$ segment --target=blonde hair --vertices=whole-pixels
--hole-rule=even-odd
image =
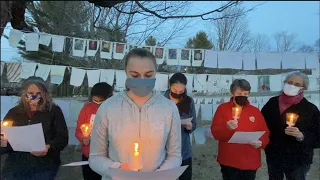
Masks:
[[[39,111],[50,111],[52,107],[53,103],[52,97],[50,91],[49,93],[49,88],[47,84],[43,79],[39,77],[31,76],[23,82],[21,92],[20,100],[18,104],[18,105],[22,111],[27,112],[29,112],[29,103],[26,102],[26,98],[27,90],[31,85],[35,85],[36,86],[40,89],[41,93],[41,99],[39,102]]]

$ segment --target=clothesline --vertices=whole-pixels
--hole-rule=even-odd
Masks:
[[[33,33],[46,34],[55,35],[57,34],[53,34],[42,32],[36,32],[25,30],[18,30],[25,33]],[[79,37],[70,36],[64,35],[56,35],[59,36],[63,36],[70,39],[77,38],[79,39]],[[0,27],[2,29],[14,29],[11,27]],[[124,43],[122,42],[114,42],[117,43]],[[89,37],[85,37],[83,38],[87,38]],[[104,39],[99,39],[102,40]],[[95,38],[94,40],[96,40]],[[107,41],[106,39],[105,41]]]

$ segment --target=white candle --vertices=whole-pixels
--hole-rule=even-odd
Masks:
[[[139,145],[138,143],[134,143],[134,149],[133,164],[133,168],[131,168],[135,171],[139,171],[141,169],[140,156],[139,149]]]

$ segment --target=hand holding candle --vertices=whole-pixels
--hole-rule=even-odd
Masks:
[[[82,124],[80,128],[83,134],[83,136],[88,137],[90,136],[92,129],[91,125],[89,124],[91,123],[84,123],[86,124]]]
[[[286,122],[289,127],[291,127],[295,126],[297,120],[299,116],[297,114],[293,113],[286,113]]]
[[[1,132],[1,147],[7,147],[8,142],[6,138],[5,139],[5,134]],[[11,127],[13,123],[13,121],[4,120],[1,124],[1,127]]]

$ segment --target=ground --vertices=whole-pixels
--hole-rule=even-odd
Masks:
[[[212,139],[207,139],[206,145],[199,145],[193,144],[193,180],[221,180],[220,168],[216,161],[217,147],[217,142]],[[59,173],[57,180],[82,180],[82,172],[80,167],[61,167]],[[70,146],[64,150],[61,154],[62,163],[64,164],[76,161],[81,161],[81,153],[79,149],[75,150],[75,146]],[[314,162],[311,167],[311,169],[308,174],[307,180],[319,180],[320,176],[320,149],[315,150]],[[258,170],[257,176],[256,180],[266,180],[268,179],[265,160],[264,153],[263,154],[263,167]],[[2,157],[2,163],[4,158]],[[3,165],[3,163],[0,164]]]

